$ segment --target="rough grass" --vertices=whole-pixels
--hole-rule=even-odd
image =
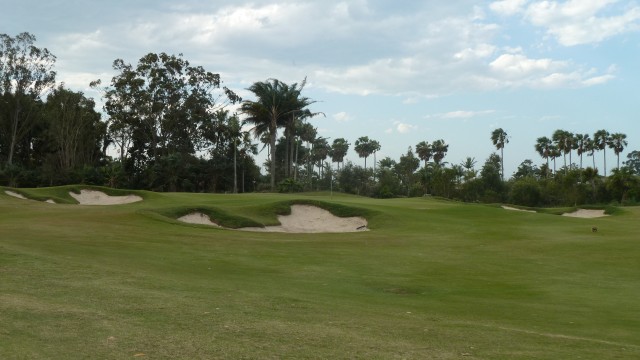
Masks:
[[[111,206],[55,205],[11,198],[1,191],[0,204],[0,359],[172,358],[242,358],[481,359],[640,358],[640,277],[640,253],[636,234],[640,208],[627,208],[607,218],[585,219],[509,211],[495,207],[427,199],[376,200],[335,194],[289,195],[263,194],[231,195],[131,192],[146,199],[139,203]],[[251,233],[183,225],[169,219],[187,209],[212,209],[227,216],[266,224],[293,203],[309,203],[368,218],[372,231],[346,234],[307,234]],[[68,196],[68,188],[17,189],[28,196]]]

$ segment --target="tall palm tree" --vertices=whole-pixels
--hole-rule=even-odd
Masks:
[[[569,154],[570,156],[570,163],[571,161],[571,153],[573,146],[574,141],[573,140],[573,134],[567,131],[563,130],[557,130],[552,134],[552,139],[554,143],[556,148],[562,153],[563,157],[563,161],[565,169],[565,174],[567,170],[566,155]]]
[[[613,133],[615,134],[611,134],[609,144],[608,144],[611,149],[613,149],[617,157],[617,167],[619,170],[620,166],[620,154],[628,144],[626,140],[626,134],[620,133]]]
[[[556,159],[562,155],[562,151],[554,144],[553,143],[549,149],[549,156],[553,159],[554,169],[554,175],[556,172]]]
[[[359,157],[365,159],[364,167],[366,170],[366,161],[368,157],[373,153],[372,148],[370,144],[371,140],[370,140],[367,135],[362,137],[358,138],[355,142],[354,150],[358,153]]]
[[[343,161],[343,160],[347,153],[350,145],[345,138],[338,138],[333,141],[330,151],[329,155],[333,162],[337,162],[338,166],[338,170],[340,169],[340,165]]]
[[[603,173],[606,178],[606,148],[610,140],[610,135],[608,131],[604,130],[599,130],[594,133],[594,145],[595,149],[602,150],[603,152],[604,165],[604,169]]]
[[[370,150],[374,157],[374,163],[373,167],[374,173],[373,172],[375,181],[376,167],[376,154],[381,148],[381,146],[379,142],[375,140],[371,140],[369,144]]]
[[[416,154],[417,152],[419,158],[424,161],[424,166],[426,170],[427,164],[427,163],[431,158],[433,156],[432,147],[429,143],[425,141],[422,141],[416,145]]]
[[[491,137],[492,142],[494,146],[501,151],[501,173],[502,179],[504,182],[504,161],[503,150],[505,145],[509,142],[508,138],[508,134],[501,128],[497,128],[492,132]]]
[[[253,126],[254,135],[259,136],[265,133],[269,133],[271,158],[270,161],[271,189],[275,191],[276,163],[276,157],[275,150],[278,126],[286,126],[288,120],[292,118],[295,112],[305,112],[307,107],[315,102],[305,97],[301,97],[300,90],[295,83],[291,86],[276,79],[267,79],[269,80],[255,83],[248,88],[249,91],[253,92],[257,99],[256,101],[247,100],[243,101],[240,107],[240,111],[247,116],[244,121]]]
[[[549,159],[551,156],[551,149],[553,144],[551,140],[547,137],[540,137],[536,140],[535,149],[538,152],[542,158],[546,160],[547,164],[547,167],[549,167]]]
[[[580,157],[580,169],[584,168],[583,167],[583,154],[589,151],[589,143],[591,139],[590,138],[589,134],[576,134],[575,137],[575,148],[577,151],[577,153]]]
[[[434,162],[439,165],[444,157],[445,157],[448,150],[449,145],[445,143],[446,142],[442,139],[438,139],[440,140],[435,140],[432,144],[433,156]]]

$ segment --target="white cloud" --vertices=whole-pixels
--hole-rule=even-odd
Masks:
[[[509,77],[525,77],[538,72],[544,72],[556,68],[562,68],[566,66],[566,64],[562,62],[553,61],[550,59],[530,59],[523,55],[519,54],[502,54],[488,65],[491,69],[491,70],[501,75]]]
[[[350,115],[345,112],[340,112],[333,115],[333,119],[337,121],[338,122],[347,122],[351,120],[352,118]]]
[[[570,0],[565,2],[549,1],[537,1],[529,5],[524,16],[534,25],[545,28],[547,33],[556,38],[561,45],[570,46],[600,42],[612,37],[629,32],[638,30],[640,26],[640,6],[618,8],[612,5],[617,4],[619,0]],[[606,15],[602,13],[616,13],[616,15]]]
[[[496,1],[492,2],[489,6],[491,10],[501,15],[508,16],[514,15],[524,10],[524,7],[529,0],[502,0],[500,1]]]
[[[401,134],[406,134],[411,132],[412,131],[417,129],[418,127],[414,125],[409,124],[396,121],[394,124],[396,131]]]
[[[456,111],[448,112],[440,115],[441,118],[448,119],[465,119],[491,114],[495,112],[494,110],[472,111],[462,110],[458,110]]]

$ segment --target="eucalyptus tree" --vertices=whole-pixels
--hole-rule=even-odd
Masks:
[[[420,160],[424,161],[424,166],[426,169],[428,161],[432,158],[433,154],[432,147],[427,141],[420,141],[416,146],[416,152]]]
[[[609,132],[603,129],[604,130],[599,130],[595,132],[593,137],[594,141],[594,148],[598,150],[603,150],[603,157],[604,169],[603,173],[605,177],[607,176],[606,167],[606,148],[610,141],[610,136]]]
[[[620,133],[611,134],[608,146],[613,150],[617,157],[617,168],[620,168],[620,154],[628,144],[626,138],[626,134]]]
[[[333,140],[329,154],[333,162],[336,162],[338,165],[338,170],[340,169],[340,165],[343,161],[348,151],[350,145],[346,139],[342,138],[338,138]]]
[[[505,144],[509,143],[508,135],[502,128],[498,128],[493,131],[491,135],[491,139],[493,144],[497,149],[501,151],[501,177],[504,182],[504,157],[503,152]]]
[[[103,140],[106,134],[106,123],[100,121],[101,117],[99,113],[95,111],[94,99],[86,98],[82,92],[73,92],[60,85],[48,95],[44,110],[44,114],[48,120],[47,125],[47,143],[53,156],[56,160],[56,168],[66,173],[76,168],[86,166],[94,166],[103,156]]]
[[[534,147],[535,147],[536,152],[538,152],[541,157],[546,160],[547,166],[548,168],[549,164],[549,160],[551,157],[552,148],[553,144],[552,140],[545,136],[537,138],[536,143]]]
[[[6,165],[12,165],[18,146],[35,126],[35,108],[44,94],[55,86],[56,72],[52,70],[57,58],[45,48],[35,47],[36,37],[28,32],[24,32],[13,37],[6,34],[0,34],[0,119],[1,133],[6,134],[0,138],[5,138],[0,145],[0,157],[6,158]],[[25,146],[23,150],[28,153],[29,147]]]
[[[122,122],[132,129],[134,147],[143,149],[147,156],[154,161],[163,156],[174,153],[187,154],[195,154],[200,140],[200,127],[213,116],[216,111],[241,100],[235,93],[222,85],[220,75],[207,71],[202,66],[193,66],[180,55],[171,55],[164,53],[149,53],[141,57],[135,67],[117,58],[113,64],[113,69],[119,72],[112,79],[109,87],[104,89],[105,111],[116,122]],[[100,86],[100,81],[92,82],[93,87]]]
[[[436,140],[432,143],[433,159],[436,164],[439,165],[446,155],[447,154],[449,145],[445,143],[446,142],[442,139],[437,139],[439,140]]]

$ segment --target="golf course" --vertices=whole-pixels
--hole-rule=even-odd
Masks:
[[[561,216],[579,209],[506,209],[499,204],[469,204],[430,197],[375,199],[327,192],[290,194],[257,193],[245,194],[163,193],[78,186],[22,189],[0,188],[0,359],[524,359],[640,359],[640,207],[607,208],[607,216],[590,218]],[[367,223],[331,233],[333,220],[321,220],[326,231],[252,231],[279,225],[298,209],[318,208],[337,219],[358,219]],[[81,205],[82,189],[132,201]],[[212,225],[187,223],[177,219],[191,214],[211,221]]]

